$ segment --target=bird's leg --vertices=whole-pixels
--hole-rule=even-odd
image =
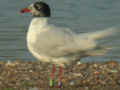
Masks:
[[[50,80],[49,85],[50,87],[54,87],[54,81],[53,81],[55,77],[55,66],[56,65],[52,64],[52,67]]]
[[[63,68],[61,67],[59,67],[58,74],[58,80],[59,78],[58,83],[58,88],[61,88],[62,84],[62,80]]]

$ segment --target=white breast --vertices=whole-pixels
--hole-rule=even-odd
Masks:
[[[41,54],[41,55],[35,52],[35,49],[37,45],[37,39],[41,37],[39,36],[40,34],[41,33],[45,31],[44,27],[47,25],[47,19],[45,18],[34,18],[34,20],[33,18],[29,27],[29,29],[27,33],[27,39],[26,37],[27,41],[27,46],[29,50],[33,55],[34,56],[38,59],[41,59],[41,61],[44,57],[44,61],[48,61],[48,57],[45,56]]]

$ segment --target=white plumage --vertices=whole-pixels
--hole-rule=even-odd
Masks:
[[[71,30],[67,28],[57,27],[53,25],[48,24],[48,18],[41,17],[41,18],[36,17],[34,18],[33,18],[28,31],[27,36],[27,44],[28,48],[33,55],[38,59],[41,61],[46,62],[50,62],[54,63],[58,65],[69,64],[83,57],[90,56],[95,56],[100,54],[101,56],[101,53],[104,54],[104,52],[101,52],[97,51],[97,47],[100,47],[96,44],[96,40],[104,38],[104,37],[112,35],[114,30],[112,29],[105,30],[91,33],[83,33],[77,34],[72,31]],[[106,50],[104,48],[100,48],[104,51]]]

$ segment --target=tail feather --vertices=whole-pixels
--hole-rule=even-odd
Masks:
[[[117,29],[113,28],[108,28],[110,29],[106,29],[102,31],[94,32],[90,34],[89,32],[88,34],[88,38],[96,40],[101,39],[105,37],[111,36],[111,35],[115,34]]]
[[[95,50],[89,51],[87,53],[88,56],[104,56],[108,51],[112,49],[112,47],[106,46],[102,47],[101,47],[97,49],[97,47]]]

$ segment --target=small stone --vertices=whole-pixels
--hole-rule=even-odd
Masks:
[[[89,88],[87,87],[85,87],[84,90],[89,90]]]
[[[110,64],[108,65],[114,66],[118,63],[114,61],[111,61],[107,63]]]
[[[95,71],[94,74],[97,75],[100,73],[97,71]]]
[[[79,60],[79,62],[77,62],[77,65],[81,65],[82,64]]]
[[[119,86],[120,84],[120,80],[117,80],[116,82]]]
[[[92,65],[96,68],[99,66],[96,64]]]
[[[110,70],[110,72],[115,73],[119,72],[118,71],[113,69],[114,70]]]
[[[33,72],[33,70],[29,70],[29,72]]]
[[[73,76],[77,77],[81,77],[79,76],[83,77],[84,76],[80,73],[73,73]]]
[[[17,63],[16,63],[9,61],[6,63],[6,66],[14,67]]]
[[[75,84],[72,80],[69,84],[72,86]]]
[[[66,80],[64,79],[61,80],[63,81],[61,82],[66,83]]]
[[[29,88],[29,90],[38,90],[40,89],[35,87],[33,88]]]

